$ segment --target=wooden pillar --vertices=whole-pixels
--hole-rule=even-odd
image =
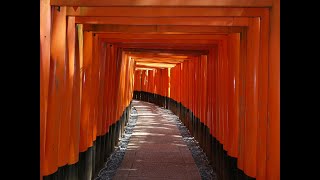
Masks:
[[[110,67],[105,66],[107,65],[106,58],[106,43],[105,43],[100,40],[99,41],[99,52],[100,56],[99,57],[100,65],[100,69],[99,78],[100,80],[98,100],[98,114],[97,135],[100,136],[105,134],[105,122],[106,118],[104,115],[104,111],[106,108],[105,104],[106,98],[107,93],[105,93],[105,84],[107,80],[105,75],[108,70],[105,69]]]
[[[228,82],[229,86],[228,97],[228,109],[229,133],[228,140],[229,144],[228,155],[232,157],[237,158],[238,156],[238,143],[239,139],[238,135],[239,131],[239,77],[240,43],[240,34],[238,33],[228,34],[228,38],[229,63],[228,67],[229,71],[229,75]]]
[[[211,108],[212,116],[212,127],[211,132],[213,137],[217,138],[217,127],[218,109],[217,102],[217,85],[218,87],[217,80],[217,74],[218,74],[217,70],[218,52],[218,48],[213,48],[209,50],[212,58],[211,63],[212,61],[212,76],[211,74],[212,82],[212,110]]]
[[[280,17],[280,0],[273,0],[273,6],[270,12],[270,34],[269,59],[269,77],[268,112],[268,116],[267,143],[267,179],[276,180],[280,179]]]
[[[66,7],[52,7],[52,29],[51,36],[50,69],[49,87],[48,98],[47,116],[46,125],[45,154],[44,161],[44,175],[49,175],[57,171],[58,167],[59,148],[59,144],[61,113],[61,105],[63,96],[63,92],[65,89],[64,82],[66,74],[65,60],[66,52]]]
[[[70,126],[71,115],[72,91],[73,78],[74,62],[74,17],[67,22],[68,24],[68,29],[66,28],[65,28],[67,33],[69,33],[65,35],[69,35],[71,36],[66,38],[66,39],[68,43],[67,46],[65,45],[66,50],[65,51],[66,55],[65,64],[65,71],[66,76],[64,78],[64,87],[63,95],[61,103],[61,124],[60,129],[59,152],[59,159],[58,163],[59,167],[61,167],[67,164],[69,159],[70,145],[70,128],[75,128]],[[71,30],[69,30],[70,27]]]
[[[93,34],[92,41],[93,39],[92,46],[92,84],[91,89],[92,87],[92,92],[91,96],[92,98],[90,114],[90,120],[92,123],[92,141],[95,141],[96,139],[97,133],[98,113],[98,98],[100,79],[99,75],[100,73],[100,67],[101,67],[100,63],[99,54],[99,48],[98,35],[97,35],[93,33],[92,36]]]
[[[78,26],[79,25],[75,26],[75,21],[74,17],[68,17],[68,44],[69,58],[70,64],[74,64],[74,68],[69,71],[69,72],[73,73],[73,78],[72,99],[71,110],[70,133],[70,149],[69,164],[73,164],[77,162],[78,162],[79,156],[80,126],[81,104],[80,85],[81,81],[80,68],[80,53],[79,48],[80,50],[79,43]],[[72,57],[72,51],[74,51],[74,57]]]
[[[219,56],[220,56],[219,60],[221,65],[220,68],[220,76],[219,80],[220,84],[220,93],[219,97],[220,101],[219,100],[220,109],[220,113],[221,141],[220,141],[223,145],[223,149],[227,151],[228,151],[228,125],[229,127],[228,118],[228,108],[227,110],[228,103],[227,99],[228,99],[227,93],[229,89],[228,84],[228,48],[227,50],[228,44],[227,39],[225,39],[221,41],[221,48],[219,52]]]
[[[207,106],[205,110],[205,114],[206,120],[207,118],[206,124],[209,129],[209,132],[211,136],[212,134],[212,118],[213,120],[212,111],[213,93],[213,83],[212,85],[213,79],[213,73],[212,60],[213,62],[212,55],[212,51],[210,50],[209,49],[209,53],[207,57],[207,72],[205,82],[206,80],[207,86]]]
[[[201,66],[201,64],[199,62],[199,57],[197,57],[196,60],[192,61],[194,62],[193,67],[194,65],[194,76],[193,74],[194,79],[194,83],[192,89],[193,87],[193,113],[196,117],[200,119],[200,123],[201,121],[199,114],[199,99],[198,92],[200,89],[201,88],[199,83],[201,80],[201,78],[199,76],[199,70]],[[198,138],[197,136],[196,138]],[[196,126],[197,128],[197,125]],[[199,142],[199,139],[198,140]]]
[[[82,91],[81,108],[81,112],[80,133],[80,141],[79,148],[80,152],[85,152],[92,142],[89,141],[93,140],[88,137],[92,137],[90,135],[90,129],[89,120],[90,110],[91,82],[90,84],[91,78],[91,74],[92,52],[92,32],[85,32],[87,31],[83,32],[83,67],[82,72],[83,70],[82,79]]]
[[[103,123],[103,133],[108,133],[109,131],[110,122],[111,114],[110,108],[111,98],[111,86],[112,78],[111,76],[114,69],[112,66],[112,62],[110,58],[110,54],[111,52],[110,48],[110,44],[106,43],[106,53],[105,62],[106,60],[105,69],[106,69],[104,77],[105,81],[104,90],[104,107],[103,112],[104,110]]]
[[[190,81],[189,85],[189,92],[188,96],[189,100],[189,108],[194,114],[194,96],[195,80],[195,60],[191,60],[193,61],[189,61],[189,67],[188,65],[189,70],[188,72],[190,80],[189,78],[189,83]]]
[[[258,102],[259,66],[259,57],[260,35],[260,18],[249,18],[248,37],[247,55],[246,70],[246,114],[244,130],[245,132],[245,146],[244,159],[245,157],[244,166],[244,171],[248,176],[256,178],[257,147],[258,113]]]
[[[258,126],[257,149],[257,177],[256,175],[257,180],[262,180],[266,179],[266,164],[267,160],[266,156],[267,146],[267,121],[268,113],[267,115],[268,107],[268,70],[269,48],[269,9],[263,10],[264,16],[262,16],[260,21],[261,25],[260,46],[259,74],[258,103]]]
[[[201,58],[201,65],[202,83],[202,92],[200,92],[201,102],[201,116],[203,120],[202,120],[205,125],[208,126],[207,111],[208,98],[207,85],[207,70],[208,66],[207,59],[207,55],[202,55]]]
[[[245,28],[240,35],[240,61],[239,66],[240,70],[239,75],[239,148],[237,165],[239,169],[244,170],[244,165],[245,157],[244,152],[245,154],[245,123],[246,103],[246,90],[245,92],[246,84],[246,75],[247,67],[246,69],[247,55],[247,31]]]
[[[41,180],[44,172],[44,168],[45,150],[46,128],[47,111],[48,101],[49,82],[50,70],[50,57],[51,23],[51,11],[50,0],[41,0],[40,3],[40,180]]]

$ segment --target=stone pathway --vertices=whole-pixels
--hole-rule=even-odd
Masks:
[[[120,166],[117,170],[115,176],[111,179],[118,180],[125,180],[146,179],[150,180],[155,179],[167,179],[196,180],[201,179],[197,166],[195,163],[191,153],[183,139],[175,123],[175,117],[167,113],[163,113],[164,109],[160,108],[154,104],[141,101],[134,100],[132,105],[134,106],[138,113],[138,117],[123,159]]]

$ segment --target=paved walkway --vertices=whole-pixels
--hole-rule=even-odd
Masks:
[[[133,105],[136,109],[138,113],[138,118],[128,145],[124,158],[113,179],[118,180],[125,180],[123,179],[132,180],[140,179],[157,180],[163,179],[196,180],[201,179],[199,172],[191,153],[187,146],[184,142],[180,133],[174,122],[173,116],[168,114],[161,108],[151,103],[134,100]]]

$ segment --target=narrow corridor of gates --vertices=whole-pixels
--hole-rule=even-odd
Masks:
[[[93,0],[40,0],[40,175],[39,180],[93,180],[104,166],[111,154],[115,152],[123,135],[131,113],[133,99],[150,102],[169,110],[176,114],[206,154],[219,179],[227,180],[231,179],[254,178],[258,180],[280,180],[280,17],[280,0],[221,0],[217,1],[205,0],[151,0]],[[154,139],[138,142],[133,136],[133,141],[141,147],[148,146]],[[165,126],[166,122],[159,116],[162,125],[157,125],[155,132],[167,130]],[[142,132],[150,133],[147,125],[138,124],[137,129]],[[141,119],[152,122],[145,114]],[[177,130],[172,130],[168,135],[172,135]],[[148,173],[139,169],[140,174]],[[130,145],[131,150],[136,146]]]

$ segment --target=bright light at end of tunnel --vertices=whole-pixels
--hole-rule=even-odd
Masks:
[[[156,70],[153,68],[141,68],[143,67],[139,68],[141,67],[136,67],[135,70],[147,70],[145,71],[152,70]]]
[[[153,67],[167,68],[171,68],[175,67],[176,64],[162,63],[153,63],[141,62],[137,62],[136,65],[144,66]]]

